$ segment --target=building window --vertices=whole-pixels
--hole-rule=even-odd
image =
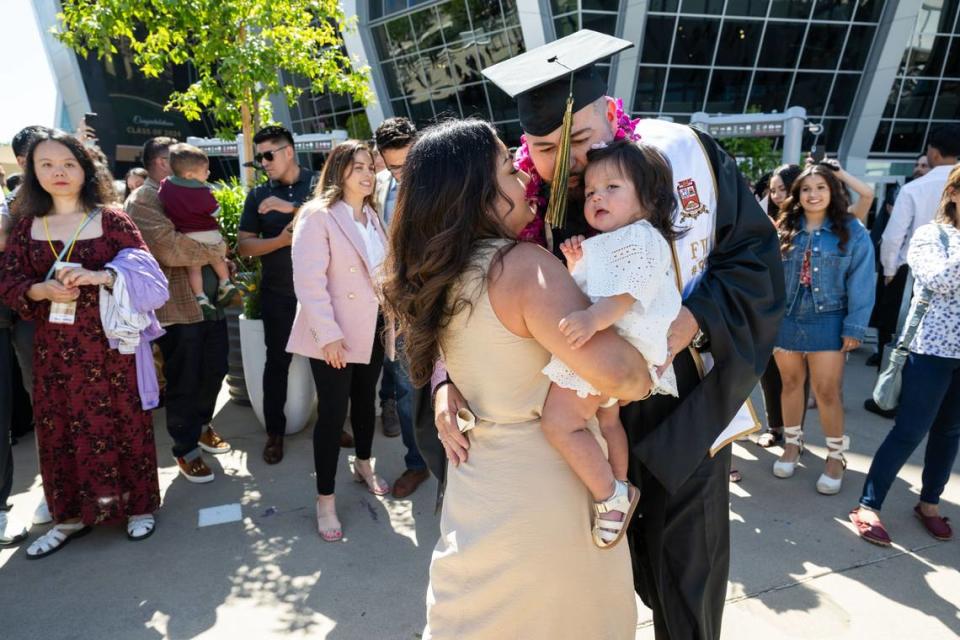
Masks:
[[[509,0],[448,0],[423,8],[422,0],[386,1],[380,14],[371,9],[370,27],[379,60],[370,63],[378,66],[388,95],[383,102],[388,112],[409,117],[419,126],[425,126],[443,117],[477,116],[495,123],[501,130],[513,132],[518,129],[505,125],[518,120],[515,101],[486,81],[481,74],[482,69],[525,51],[515,3]],[[517,144],[520,139],[507,139],[508,144]]]
[[[793,105],[806,106],[809,116],[825,126],[820,141],[834,154],[843,135],[884,6],[883,0],[747,0],[660,2],[650,0],[644,33],[633,108],[636,113],[686,118],[702,108],[711,113],[780,112]]]
[[[910,156],[924,152],[927,132],[959,118],[960,88],[960,38],[956,34],[960,0],[923,3],[918,13],[909,45],[904,52],[895,82],[884,112],[884,117],[872,148],[872,152]]]

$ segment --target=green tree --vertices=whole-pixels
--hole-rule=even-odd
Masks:
[[[198,79],[183,91],[172,93],[165,108],[181,111],[188,120],[197,120],[204,111],[216,121],[220,137],[232,138],[237,130],[243,131],[248,157],[252,157],[252,132],[272,119],[268,95],[281,92],[292,105],[305,89],[281,82],[280,70],[306,79],[314,91],[347,94],[365,104],[370,98],[367,81],[368,67],[356,68],[343,50],[342,32],[356,27],[356,18],[346,18],[337,0],[63,0],[55,35],[64,43],[84,56],[91,52],[101,57],[119,52],[117,45],[124,42],[132,49],[134,62],[147,77],[158,77],[166,68],[189,63],[196,69]]]
[[[780,156],[773,148],[774,138],[758,137],[732,137],[718,140],[722,147],[729,153],[736,158],[738,167],[742,173],[754,182],[765,173],[770,171],[780,164],[779,160]]]
[[[345,128],[350,138],[360,140],[370,140],[374,137],[366,113],[359,112],[349,116],[346,120],[345,124]]]

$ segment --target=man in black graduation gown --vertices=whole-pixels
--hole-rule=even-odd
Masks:
[[[711,249],[700,256],[698,277],[684,291],[684,307],[671,328],[669,339],[680,397],[658,396],[623,407],[621,414],[631,445],[630,479],[641,488],[640,518],[632,523],[628,532],[636,590],[653,612],[657,638],[678,640],[719,638],[729,565],[729,446],[710,455],[711,448],[746,400],[768,362],[784,305],[784,283],[776,233],[732,160],[704,133],[669,125],[698,144],[693,147],[715,182],[715,203]],[[556,247],[564,237],[584,231],[582,180],[586,153],[594,144],[612,141],[618,126],[615,101],[605,97],[606,84],[592,64],[632,45],[628,42],[584,30],[484,70],[484,74],[518,101],[518,110],[536,172],[547,181],[552,179],[567,95],[574,97],[566,228],[551,230]],[[462,401],[453,383],[436,389],[436,414],[421,405],[419,437],[431,441],[435,462],[431,466],[442,480],[442,448],[437,446],[434,419],[448,441],[456,435],[448,413]],[[645,140],[660,147],[676,170],[690,159],[671,155],[677,149],[667,140]],[[716,365],[701,379],[699,350],[710,353]]]

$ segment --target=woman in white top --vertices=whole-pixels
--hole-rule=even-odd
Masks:
[[[337,146],[326,161],[315,197],[300,210],[292,243],[293,277],[298,306],[287,350],[309,357],[319,399],[318,418],[314,433],[314,453],[317,482],[317,529],[324,541],[339,541],[343,536],[334,501],[334,482],[340,447],[340,435],[349,407],[356,448],[355,481],[364,483],[370,492],[379,496],[389,492],[389,486],[374,473],[371,455],[374,430],[376,386],[385,354],[385,344],[392,348],[392,337],[383,340],[384,324],[379,307],[379,280],[387,239],[371,200],[376,180],[372,153],[363,142],[347,141]]]
[[[903,369],[900,403],[895,424],[875,455],[865,482],[859,506],[849,514],[862,538],[874,544],[889,547],[891,540],[878,516],[887,494],[900,470],[924,437],[928,435],[919,502],[914,508],[914,514],[932,536],[941,540],[951,539],[952,531],[947,518],[940,517],[939,500],[951,473],[960,443],[960,210],[960,164],[950,172],[935,221],[918,228],[910,243],[907,260],[915,279],[914,312],[923,291],[928,291],[929,303],[910,345],[908,359]]]

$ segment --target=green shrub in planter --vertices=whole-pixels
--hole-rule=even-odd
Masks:
[[[245,316],[250,319],[261,319],[260,298],[261,266],[259,258],[242,258],[236,254],[238,228],[242,214],[247,192],[236,177],[232,177],[228,182],[221,182],[215,185],[214,194],[220,206],[220,219],[221,231],[237,266],[236,282],[241,291]]]

